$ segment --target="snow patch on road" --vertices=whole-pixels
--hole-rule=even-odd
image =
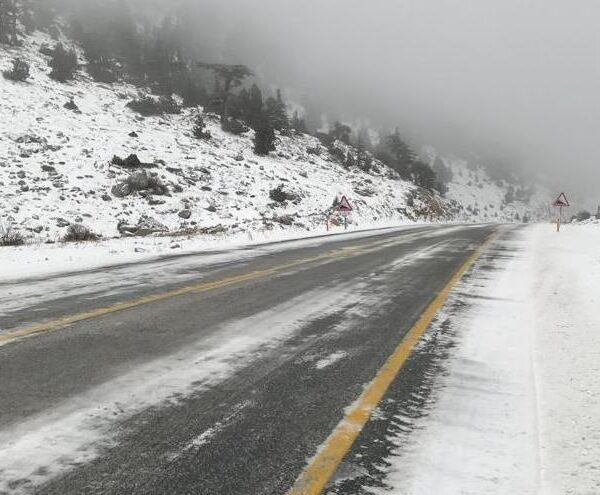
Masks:
[[[59,405],[54,410],[0,432],[0,493],[29,493],[38,485],[79,465],[89,462],[118,442],[118,424],[137,413],[150,407],[177,403],[187,396],[214,386],[256,359],[280,345],[306,324],[327,314],[344,310],[360,303],[362,292],[355,282],[310,292],[269,310],[225,325],[209,337],[177,353],[131,369],[119,377]]]
[[[344,351],[337,351],[319,360],[315,364],[315,368],[321,370],[325,368],[329,367],[348,356],[348,353]]]

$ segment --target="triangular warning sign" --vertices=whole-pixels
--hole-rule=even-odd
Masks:
[[[570,206],[570,205],[564,192],[561,192],[557,199],[555,200],[554,205],[554,206],[559,207],[566,206]]]
[[[353,209],[345,195],[343,196],[342,197],[337,207],[337,210],[343,212],[349,212],[353,211]]]

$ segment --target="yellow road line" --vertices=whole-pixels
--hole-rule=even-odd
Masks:
[[[288,495],[318,495],[323,491],[357,438],[377,406],[409,357],[412,351],[447,300],[452,290],[495,238],[495,234],[484,242],[468,259],[458,270],[421,315],[419,319],[403,339],[357,400],[348,411],[345,416],[328,438],[298,478]]]
[[[37,324],[5,333],[0,335],[0,347],[31,335],[59,330],[75,323],[96,318],[105,315],[153,303],[181,295],[205,292],[241,283],[265,278],[292,268],[319,261],[330,260],[360,255],[380,246],[388,246],[389,240],[385,239],[354,246],[342,247],[317,256],[297,260],[263,270],[255,271],[215,281],[196,284],[157,294],[145,296],[140,298],[111,305]]]

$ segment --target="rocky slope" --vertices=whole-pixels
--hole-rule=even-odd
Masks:
[[[188,109],[177,115],[143,117],[126,107],[127,102],[140,95],[140,89],[126,84],[101,84],[93,82],[81,68],[73,82],[59,83],[49,78],[48,57],[38,51],[42,45],[55,43],[46,34],[36,33],[17,48],[0,47],[0,70],[10,69],[12,57],[21,57],[31,65],[31,77],[25,82],[16,82],[0,77],[0,223],[3,229],[17,230],[28,238],[52,241],[62,239],[71,224],[84,225],[103,237],[169,232],[203,233],[249,231],[295,227],[310,229],[324,222],[335,198],[345,194],[355,207],[349,221],[360,224],[382,221],[446,220],[518,220],[515,215],[495,215],[485,208],[494,203],[494,214],[500,211],[501,187],[491,200],[486,189],[477,189],[482,177],[471,180],[476,186],[457,179],[446,199],[401,180],[394,172],[377,161],[369,174],[357,168],[346,169],[316,138],[306,135],[279,138],[276,152],[265,158],[253,154],[252,131],[241,137],[222,132],[215,117],[206,116],[212,139],[205,141],[192,137],[193,120],[200,110]]]

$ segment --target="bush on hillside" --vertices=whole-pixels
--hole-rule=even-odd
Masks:
[[[24,238],[21,233],[17,232],[10,226],[3,228],[0,224],[0,246],[19,246],[24,244]]]
[[[169,96],[164,96],[157,99],[150,96],[143,96],[143,97],[130,101],[126,106],[142,116],[152,116],[166,114],[177,114],[181,113],[181,108],[173,98]]]
[[[15,58],[12,62],[13,66],[11,70],[3,71],[3,76],[7,79],[14,81],[25,82],[30,76],[30,67],[28,63],[23,60],[19,58]]]
[[[81,113],[80,112],[78,105],[75,102],[73,98],[72,98],[66,102],[62,107],[66,109],[77,113]]]
[[[587,220],[591,218],[591,214],[589,211],[585,210],[580,210],[575,216],[577,221],[583,221]]]
[[[292,193],[285,191],[283,184],[282,184],[271,190],[270,189],[269,195],[270,199],[276,202],[281,203],[290,200],[290,201],[296,199],[296,195]]]
[[[103,57],[99,57],[88,62],[87,69],[89,75],[97,82],[110,84],[118,81],[117,70],[114,63],[110,59]]]
[[[226,132],[230,133],[234,135],[242,135],[246,133],[250,130],[244,123],[237,119],[233,118],[227,118],[222,121],[221,126],[222,130]]]
[[[206,124],[202,115],[198,115],[195,119],[194,126],[192,131],[193,135],[196,139],[208,140],[212,137],[210,131],[205,130]]]
[[[73,50],[68,50],[59,42],[52,51],[51,59],[49,65],[52,70],[50,74],[51,78],[60,82],[65,82],[73,79],[78,66],[78,61],[76,52]]]
[[[96,234],[87,227],[83,225],[79,224],[71,224],[68,228],[67,232],[63,238],[63,242],[75,242],[94,241],[98,240],[100,236]]]

